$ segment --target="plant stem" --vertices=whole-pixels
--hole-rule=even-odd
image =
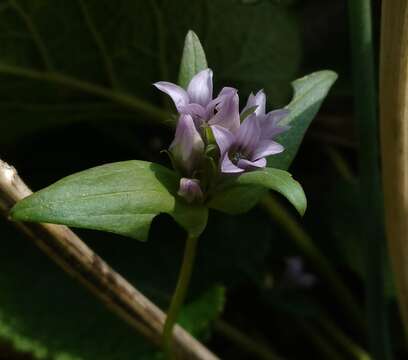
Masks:
[[[187,239],[181,268],[177,284],[176,289],[173,295],[164,326],[163,333],[163,347],[169,360],[174,358],[172,348],[173,329],[180,311],[185,299],[193,269],[198,239],[192,236],[188,236]]]
[[[31,18],[24,10],[22,6],[15,0],[9,0],[10,5],[13,7],[22,19],[31,35],[39,54],[43,61],[45,69],[50,71],[54,70],[54,66],[48,53],[48,51],[43,41],[41,36]]]
[[[320,315],[318,321],[320,325],[326,333],[330,334],[336,342],[340,345],[356,360],[370,360],[372,359],[368,353],[351,339],[340,329],[326,316]]]
[[[365,333],[365,328],[364,319],[361,314],[361,311],[352,294],[348,288],[344,284],[342,280],[325,257],[314,244],[312,239],[304,230],[284,206],[283,207],[271,193],[262,199],[260,203],[264,208],[278,224],[284,228],[292,239],[315,268],[319,272],[322,277],[326,279],[328,285],[338,301],[344,306],[348,313],[350,318],[357,330],[361,333]]]
[[[250,354],[252,354],[258,358],[264,360],[283,360],[283,358],[276,354],[267,346],[256,341],[255,341],[242,332],[223,320],[219,320],[215,322],[215,331],[216,331],[232,342],[238,347]]]
[[[115,74],[113,63],[111,58],[108,53],[105,43],[101,35],[98,31],[91,16],[86,4],[85,4],[84,0],[77,0],[82,13],[86,24],[98,50],[100,54],[111,86],[115,89],[119,88],[119,83]]]
[[[362,199],[361,205],[362,219],[362,231],[366,252],[366,309],[369,346],[374,358],[384,360],[391,358],[387,312],[387,306],[384,287],[385,249],[384,222],[379,163],[378,159],[380,155],[378,135],[378,100],[373,43],[372,16],[371,0],[349,0],[348,5],[349,9],[350,31],[352,50],[352,63],[355,107],[355,114],[357,122],[360,148],[359,149],[359,174]]]
[[[299,325],[304,329],[305,334],[315,346],[320,353],[324,356],[323,359],[338,360],[344,360],[343,356],[339,355],[336,348],[334,348],[332,344],[326,341],[324,337],[316,328],[305,321],[298,321]]]
[[[53,224],[44,224],[13,222],[17,229],[23,233],[48,256],[68,274],[75,278],[109,309],[118,315],[134,329],[157,346],[161,345],[163,325],[165,321],[165,314],[153,303],[88,247],[78,236],[65,226]],[[15,168],[0,160],[0,217],[10,221],[9,215],[10,209],[19,201],[33,193],[18,175]],[[218,360],[220,359],[179,326],[175,330],[174,345],[179,359],[188,360]]]
[[[159,124],[170,126],[174,126],[174,121],[171,120],[170,114],[157,108],[153,105],[145,101],[134,96],[123,93],[118,91],[114,91],[101,86],[77,79],[73,77],[67,76],[57,72],[41,71],[37,71],[16,66],[1,64],[0,62],[0,74],[15,76],[35,80],[61,85],[70,88],[111,100],[113,102],[144,113],[152,118]]]

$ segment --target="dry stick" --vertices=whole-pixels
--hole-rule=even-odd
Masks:
[[[154,344],[160,345],[165,318],[165,314],[125,279],[117,273],[85,244],[82,240],[67,227],[61,225],[26,223],[15,223],[18,229],[22,231],[32,239],[36,245],[68,273],[76,278],[97,296],[101,301]],[[32,193],[17,173],[15,169],[4,162],[0,160],[0,212],[7,217],[10,209],[18,201],[26,197]],[[203,360],[215,360],[219,359],[180,326],[176,326],[173,333],[173,345],[178,358],[182,359]]]
[[[382,0],[381,50],[380,81],[380,109],[383,181],[385,200],[386,226],[389,249],[395,278],[401,312],[407,334],[408,334],[408,0]]]

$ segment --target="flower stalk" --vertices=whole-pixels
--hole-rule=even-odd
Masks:
[[[171,301],[164,327],[163,334],[163,346],[168,360],[175,359],[173,350],[172,349],[172,341],[173,329],[180,311],[185,299],[190,281],[195,259],[198,238],[192,236],[188,236],[187,239],[181,268],[176,288]]]

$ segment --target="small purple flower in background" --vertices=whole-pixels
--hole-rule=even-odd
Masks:
[[[220,149],[220,154],[221,172],[226,173],[240,173],[266,167],[266,157],[272,155],[280,153],[284,150],[283,146],[272,140],[275,137],[289,128],[284,126],[279,126],[279,122],[289,114],[288,110],[283,109],[270,112],[266,115],[265,110],[266,96],[262,90],[255,95],[251,94],[245,107],[241,112],[241,116],[245,116],[248,111],[249,114],[235,132],[218,125],[211,126],[216,141]]]
[[[196,74],[190,82],[186,90],[175,84],[168,82],[158,82],[154,84],[158,89],[169,95],[172,99],[180,115],[187,114],[192,116],[197,128],[201,132],[202,124],[215,125],[220,125],[235,132],[239,126],[239,100],[236,88],[224,87],[216,98],[212,100],[213,94],[213,80],[212,82],[213,73],[211,69],[205,69]]]
[[[181,178],[180,183],[179,192],[178,190],[178,195],[182,196],[188,203],[199,202],[203,200],[203,193],[200,186],[200,181],[196,179]]]
[[[316,277],[312,274],[308,273],[304,271],[304,264],[302,258],[298,256],[288,257],[290,258],[285,259],[286,264],[286,268],[283,277],[283,281],[286,286],[291,287],[306,288],[310,288],[314,286],[317,281]]]

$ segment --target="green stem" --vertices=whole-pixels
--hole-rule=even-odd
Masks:
[[[265,345],[253,340],[244,333],[222,320],[215,321],[215,330],[220,334],[235,344],[240,348],[249,354],[251,354],[262,360],[284,360],[280,356],[275,354],[272,349]]]
[[[46,69],[52,71],[54,68],[53,64],[41,36],[32,20],[28,14],[24,10],[16,0],[9,0],[10,5],[13,7],[20,16],[24,22],[27,28],[30,33],[39,53],[42,58],[44,65]]]
[[[326,281],[336,299],[344,306],[357,330],[364,334],[365,331],[365,323],[359,307],[350,291],[344,284],[342,280],[333,268],[330,263],[314,244],[312,239],[303,229],[285,207],[281,205],[273,195],[269,194],[261,200],[261,204],[264,208],[279,225],[283,227],[302,252],[310,261],[315,268]]]
[[[362,226],[362,231],[366,246],[366,297],[367,324],[370,349],[375,359],[391,359],[391,356],[387,316],[387,306],[384,285],[384,261],[386,252],[385,244],[383,207],[382,202],[379,162],[378,119],[378,101],[374,51],[373,46],[372,15],[371,0],[349,0],[349,11],[353,77],[355,108],[355,114],[358,126],[359,142],[360,146],[359,154],[360,185],[362,197],[361,209],[363,221]]]
[[[320,325],[326,333],[331,335],[334,340],[343,348],[356,360],[372,360],[369,354],[351,339],[331,321],[328,317],[320,315],[318,321]]]
[[[180,311],[185,299],[189,284],[193,268],[198,239],[192,236],[188,236],[186,243],[183,260],[176,289],[173,295],[164,326],[163,333],[163,346],[169,359],[173,359],[174,357],[172,350],[172,339],[173,329]]]
[[[124,106],[144,113],[149,116],[160,124],[170,126],[170,127],[174,126],[174,121],[171,120],[170,114],[157,108],[153,105],[139,98],[123,93],[105,88],[97,85],[55,72],[45,72],[27,69],[21,67],[2,64],[0,64],[0,74],[15,76],[49,83],[58,84],[70,88],[111,100],[111,101]]]
[[[331,344],[325,340],[324,335],[318,332],[316,328],[305,321],[299,321],[299,325],[303,328],[305,334],[314,345],[319,352],[323,355],[322,359],[339,360],[344,360],[344,357],[338,354],[337,349]]]
[[[113,64],[111,59],[109,55],[104,41],[102,37],[96,28],[96,27],[86,5],[83,0],[78,0],[78,3],[84,17],[85,22],[94,40],[103,61],[108,78],[112,88],[119,88],[119,83],[116,77]]]

